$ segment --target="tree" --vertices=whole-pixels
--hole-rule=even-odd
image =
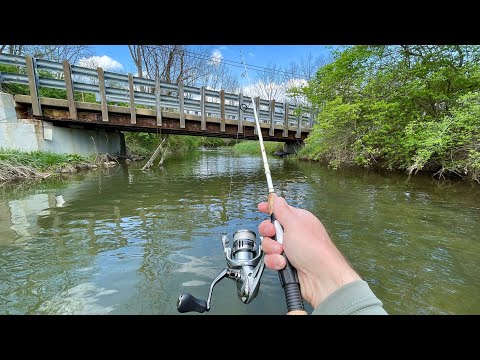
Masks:
[[[250,85],[245,91],[247,95],[261,98],[269,101],[274,99],[278,102],[284,102],[286,91],[286,82],[288,78],[287,74],[277,65],[271,62],[269,62],[264,70],[257,70],[256,72],[255,83]]]
[[[137,68],[138,76],[153,79],[159,76],[160,80],[169,83],[178,83],[182,81],[187,85],[193,85],[203,76],[208,73],[207,71],[208,49],[203,49],[194,53],[187,45],[128,45],[133,60]]]
[[[39,58],[59,62],[63,60],[67,60],[71,63],[77,63],[80,58],[91,56],[93,52],[91,45],[0,45],[0,51],[1,53],[5,52],[11,55],[16,55],[21,56],[27,54],[29,54],[36,58]]]
[[[460,45],[384,45],[378,46],[347,46],[335,52],[333,62],[321,67],[302,92],[313,103],[323,107],[318,117],[319,122],[310,135],[304,153],[309,158],[324,160],[334,166],[345,164],[359,164],[367,167],[378,166],[392,169],[425,170],[443,174],[461,174],[460,167],[470,174],[476,161],[478,152],[478,124],[473,120],[480,117],[479,108],[474,106],[480,87],[480,46]]]

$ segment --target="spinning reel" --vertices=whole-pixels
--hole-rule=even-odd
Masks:
[[[238,230],[233,235],[233,242],[232,247],[228,247],[229,240],[226,234],[222,238],[222,242],[227,264],[227,268],[222,270],[215,279],[211,283],[208,296],[207,301],[196,298],[190,294],[185,293],[180,296],[177,302],[177,310],[182,313],[193,311],[202,313],[210,310],[211,297],[214,286],[221,280],[226,277],[232,279],[236,282],[238,296],[243,303],[248,304],[257,296],[260,284],[260,279],[263,273],[265,267],[264,262],[264,254],[260,245],[255,244],[256,234],[249,230]]]

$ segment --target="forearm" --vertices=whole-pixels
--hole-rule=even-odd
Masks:
[[[367,282],[362,280],[358,280],[343,286],[327,297],[312,313],[312,315],[388,315],[387,313],[383,308],[383,304],[375,295],[370,288]]]

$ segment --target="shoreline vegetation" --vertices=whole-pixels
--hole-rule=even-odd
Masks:
[[[65,174],[70,174],[90,170],[112,167],[124,161],[128,164],[132,161],[140,161],[150,157],[158,145],[159,136],[152,134],[138,134],[126,133],[127,147],[127,156],[123,158],[108,154],[98,154],[87,156],[75,154],[61,154],[39,151],[33,151],[29,152],[11,149],[0,149],[0,184],[15,183],[22,181],[35,181]],[[168,140],[169,156],[175,153],[179,153],[203,147],[231,147],[236,154],[260,154],[259,141],[242,141],[238,142],[227,139],[219,139],[187,136],[179,137],[170,136]],[[265,146],[267,154],[272,154],[283,151],[283,143],[266,142]]]
[[[31,181],[42,180],[53,176],[57,176],[63,174],[69,174],[87,170],[93,170],[99,168],[113,167],[118,161],[114,157],[108,154],[100,154],[89,156],[83,156],[76,154],[61,154],[39,151],[33,151],[27,152],[10,149],[0,149],[0,184],[9,183],[14,183],[20,181]]]
[[[149,158],[155,150],[156,141],[144,142],[130,139],[127,145],[127,157],[119,157],[108,154],[100,154],[85,156],[74,154],[61,154],[38,151],[27,152],[10,149],[0,149],[0,186],[6,184],[15,184],[21,182],[32,182],[66,174],[73,174],[79,172],[112,167],[118,165],[122,162],[129,163],[133,161],[141,161]],[[260,147],[259,142],[254,140],[234,142],[227,139],[216,139],[206,138],[178,140],[178,138],[169,139],[170,145],[174,150],[169,150],[168,156],[204,147],[230,147],[235,154],[260,155]],[[308,155],[310,150],[308,145],[294,155],[288,155],[290,159],[318,163],[333,169],[342,168],[359,168],[357,164],[342,163],[341,166],[335,166],[320,158],[313,159]],[[277,142],[264,142],[265,148],[268,155],[279,156],[286,156],[283,152],[283,143]],[[402,170],[396,169],[387,169],[380,166],[369,168],[380,172],[387,170],[397,172]],[[419,170],[418,175],[438,176],[433,171]],[[478,178],[468,178],[478,182]],[[468,179],[458,177],[457,180]],[[450,180],[455,179],[450,176]]]
[[[358,45],[342,47],[333,53],[333,61],[319,69],[306,87],[290,89],[291,94],[305,97],[314,107],[317,112],[313,128],[305,142],[305,146],[298,154],[299,159],[318,161],[334,169],[342,167],[362,167],[370,169],[400,170],[409,175],[421,172],[440,178],[462,179],[480,182],[480,45]]]

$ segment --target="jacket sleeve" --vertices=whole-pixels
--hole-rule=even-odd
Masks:
[[[312,315],[388,315],[387,313],[383,308],[383,304],[375,295],[370,288],[367,282],[359,280],[343,286],[325,299],[312,313]]]

